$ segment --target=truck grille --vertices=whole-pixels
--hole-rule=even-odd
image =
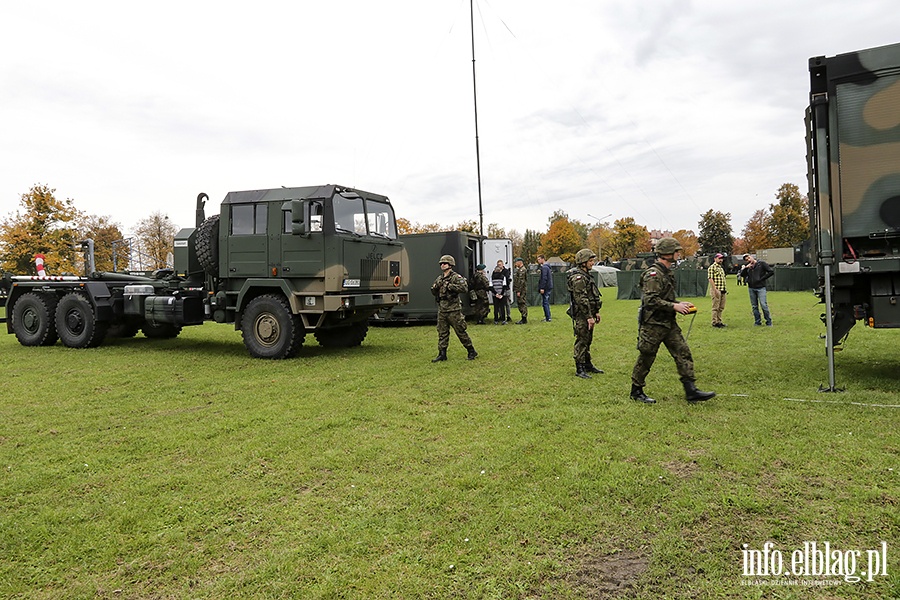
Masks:
[[[375,282],[373,281],[386,282],[390,280],[390,273],[388,261],[372,259],[360,259],[360,281]]]

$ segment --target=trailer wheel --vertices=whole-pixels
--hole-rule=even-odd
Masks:
[[[49,346],[56,343],[58,336],[54,320],[57,299],[55,295],[30,292],[20,297],[12,308],[12,324],[14,332],[19,342],[24,346]]]
[[[145,323],[141,329],[142,333],[148,338],[153,339],[172,339],[177,337],[181,333],[182,328],[170,323],[163,323],[157,324]]]
[[[364,321],[347,326],[333,329],[327,329],[315,332],[315,337],[321,346],[331,348],[346,348],[358,346],[362,343],[367,334],[368,328],[368,323]]]
[[[218,251],[219,215],[213,215],[205,220],[197,229],[196,236],[196,252],[198,261],[208,275],[217,276],[219,263],[218,258]]]
[[[98,322],[89,299],[81,293],[73,292],[62,297],[56,308],[56,328],[60,339],[65,346],[73,348],[82,348],[95,347],[101,344],[106,334],[107,324]]]
[[[283,296],[275,294],[266,294],[253,299],[244,311],[241,323],[242,334],[244,343],[251,356],[256,358],[275,359],[285,359],[295,355],[304,341],[305,330],[298,316],[293,314],[287,301]]]

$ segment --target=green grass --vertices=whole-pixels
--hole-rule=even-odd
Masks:
[[[733,286],[724,316],[728,329],[709,327],[709,299],[692,299],[701,308],[690,334],[700,389],[715,389],[719,397],[696,406],[685,403],[672,360],[662,349],[646,386],[659,403],[649,407],[627,399],[635,347],[637,300],[618,300],[608,289],[592,355],[607,372],[588,381],[574,377],[571,327],[562,306],[553,306],[554,322],[541,324],[536,306],[528,326],[469,326],[480,358],[471,363],[454,337],[446,363],[432,364],[437,335],[431,326],[374,328],[360,349],[325,350],[309,335],[298,359],[274,362],[250,359],[233,327],[212,324],[186,329],[176,341],[114,340],[97,349],[24,348],[10,335],[0,337],[4,391],[0,404],[0,598],[883,598],[899,596],[900,409],[874,405],[900,405],[900,331],[855,328],[837,360],[837,383],[847,391],[835,394],[816,391],[828,381],[819,307],[812,293],[769,293],[775,328],[753,327],[745,289]],[[759,550],[767,540],[787,555],[810,540],[846,550],[888,547],[889,577],[828,587],[742,585],[742,543]]]

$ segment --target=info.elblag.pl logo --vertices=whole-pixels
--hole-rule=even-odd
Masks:
[[[806,541],[801,548],[781,551],[773,542],[767,541],[761,549],[751,549],[748,544],[742,544],[742,576],[758,579],[754,583],[762,585],[773,583],[765,578],[780,578],[781,584],[795,584],[812,583],[808,578],[818,578],[849,582],[872,581],[879,577],[886,577],[888,573],[887,543],[882,541],[879,548],[862,550],[858,549],[841,549],[828,542]]]

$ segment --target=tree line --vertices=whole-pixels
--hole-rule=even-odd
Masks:
[[[113,248],[120,248],[115,261],[118,271],[133,268],[148,270],[167,267],[177,227],[166,215],[156,212],[141,220],[134,226],[129,248],[125,243],[121,225],[109,217],[87,214],[77,209],[72,199],[58,199],[53,188],[37,183],[20,197],[20,208],[0,222],[0,270],[16,273],[34,273],[34,254],[44,253],[46,268],[50,274],[82,273],[84,269],[82,253],[77,249],[79,241],[91,238],[95,244],[95,266],[98,271],[113,271]],[[730,214],[711,209],[700,216],[697,235],[691,230],[680,230],[671,234],[683,245],[685,257],[717,253],[741,254],[767,248],[790,247],[809,239],[810,229],[807,199],[795,184],[785,183],[775,192],[775,201],[765,209],[756,210],[743,228],[739,237],[734,237]],[[511,239],[515,256],[522,256],[527,263],[534,263],[538,254],[557,256],[570,263],[579,249],[586,247],[596,251],[600,261],[616,261],[653,250],[651,232],[631,217],[625,217],[609,222],[586,223],[569,217],[565,211],[558,209],[549,217],[546,231],[527,229],[523,233],[492,223],[488,225],[486,235],[491,238]],[[397,222],[399,234],[453,231],[478,232],[478,222],[468,219],[448,227],[435,223],[418,224],[398,217]],[[128,264],[135,255],[141,255],[141,265]]]
[[[148,270],[167,267],[177,228],[165,215],[157,211],[135,224],[133,237],[126,239],[122,232],[122,226],[110,217],[89,214],[77,209],[74,200],[56,198],[56,190],[38,183],[20,197],[19,208],[0,222],[0,270],[20,274],[35,273],[34,256],[39,253],[45,255],[45,267],[49,275],[82,274],[85,268],[81,242],[91,238],[94,242],[95,270],[100,271],[114,271],[114,250],[116,250],[115,263],[119,271],[133,268]],[[140,256],[140,264],[129,264],[134,256]]]

